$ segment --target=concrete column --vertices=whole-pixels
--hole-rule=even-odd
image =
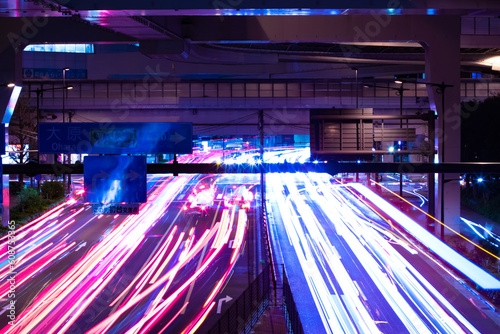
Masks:
[[[452,87],[443,88],[435,85],[427,85],[431,108],[437,111],[438,118],[436,129],[436,145],[438,149],[439,162],[460,162],[460,49],[460,18],[453,16],[441,17],[440,22],[433,22],[433,26],[424,27],[435,32],[434,38],[428,40],[424,43],[426,64],[425,68],[426,82],[441,84],[452,85]],[[460,191],[457,174],[446,173],[438,176],[436,188],[436,218],[442,220],[442,207],[444,207],[444,222],[446,226],[458,231],[460,216]],[[436,224],[436,233],[441,236],[441,224]],[[453,233],[448,228],[444,228],[444,236]],[[441,201],[444,197],[443,206]]]

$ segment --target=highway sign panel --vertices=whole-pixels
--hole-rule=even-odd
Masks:
[[[39,123],[39,152],[45,154],[55,154],[59,153],[68,154],[174,154],[187,154],[192,153],[192,134],[193,130],[192,123],[157,123]]]
[[[94,215],[114,215],[118,214],[119,215],[123,215],[138,214],[140,205],[139,203],[130,203],[128,204],[93,204],[92,206]]]
[[[147,201],[147,187],[146,160],[146,156],[88,156],[84,158],[84,185],[85,189],[84,198],[85,202],[100,204],[104,203],[108,204],[113,203],[142,203]]]

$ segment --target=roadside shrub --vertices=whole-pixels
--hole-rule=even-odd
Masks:
[[[44,183],[43,183],[41,187],[41,191],[43,198],[50,200],[53,200],[61,198],[64,196],[64,187],[63,183],[55,181],[48,181]]]
[[[18,196],[19,202],[18,207],[19,211],[24,212],[28,214],[33,214],[43,210],[45,206],[45,202],[41,195],[37,191],[36,189],[30,188],[25,188],[20,191]]]

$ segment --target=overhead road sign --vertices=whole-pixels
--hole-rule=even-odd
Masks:
[[[164,123],[157,122],[153,123],[39,123],[39,152],[43,154],[156,154],[162,153],[169,154],[192,154],[192,138],[193,128],[192,123]]]
[[[139,203],[130,203],[126,204],[92,204],[93,214],[96,215],[123,215],[138,214],[140,205]]]
[[[84,200],[89,203],[104,204],[117,203],[121,204],[130,203],[143,203],[147,201],[147,187],[146,160],[146,156],[88,156],[84,158]]]

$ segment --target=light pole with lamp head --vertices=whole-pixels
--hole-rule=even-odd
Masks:
[[[66,122],[65,111],[65,100],[67,92],[67,90],[63,91],[62,104],[62,109],[63,118],[62,120],[64,124]],[[69,193],[71,185],[71,174],[66,175],[65,173],[63,176],[63,182],[66,183],[66,177],[67,179],[67,193]],[[62,71],[63,71],[63,86],[66,86],[65,81],[66,75],[66,71],[68,71],[71,69],[68,67],[64,67]],[[71,163],[71,155],[69,154],[67,155],[63,155],[63,162],[66,163],[66,162]]]
[[[38,141],[38,130],[41,117],[40,108],[40,98],[42,97],[42,93],[48,91],[53,91],[63,89],[63,90],[72,89],[72,86],[65,86],[61,87],[56,87],[48,88],[42,89],[44,88],[38,88],[35,90],[37,99],[36,104],[37,124],[36,128],[37,136],[37,143]],[[40,154],[38,148],[37,150],[37,158],[39,164],[40,162]],[[55,115],[52,115],[52,119],[55,119]],[[38,183],[38,187],[40,187],[40,183]]]
[[[380,88],[385,89],[389,89],[395,91],[397,96],[399,96],[399,103],[400,115],[402,118],[403,114],[403,99],[404,91],[410,90],[408,89],[403,87],[404,83],[404,82],[399,80],[395,80],[395,83],[400,84],[402,85],[399,87],[392,87],[388,86],[386,87],[369,84],[365,84],[364,86],[367,87]],[[403,173],[400,173],[399,191],[399,195],[403,198]],[[401,117],[400,122],[400,128],[402,129],[403,125],[402,124],[403,120]],[[401,163],[403,162],[401,158]]]
[[[358,101],[359,99],[359,95],[358,78],[358,68],[356,67],[351,68],[355,71],[355,78],[356,96],[356,109],[358,109],[359,105]]]
[[[40,98],[42,97],[42,93],[47,91],[51,91],[63,89],[64,90],[68,90],[74,88],[71,86],[65,86],[61,87],[57,87],[49,88],[42,89],[44,88],[38,88],[35,90],[37,98],[36,104],[37,120],[37,133],[38,131],[38,126],[40,122],[41,118],[40,107]],[[38,160],[40,163],[40,155],[38,151]]]
[[[65,98],[66,93],[64,92],[63,91],[63,95],[62,99],[63,99],[62,105],[63,119],[62,118],[63,124],[65,121]],[[69,69],[70,68],[66,67],[62,69],[63,73],[63,87],[66,87],[65,81],[66,73]]]

